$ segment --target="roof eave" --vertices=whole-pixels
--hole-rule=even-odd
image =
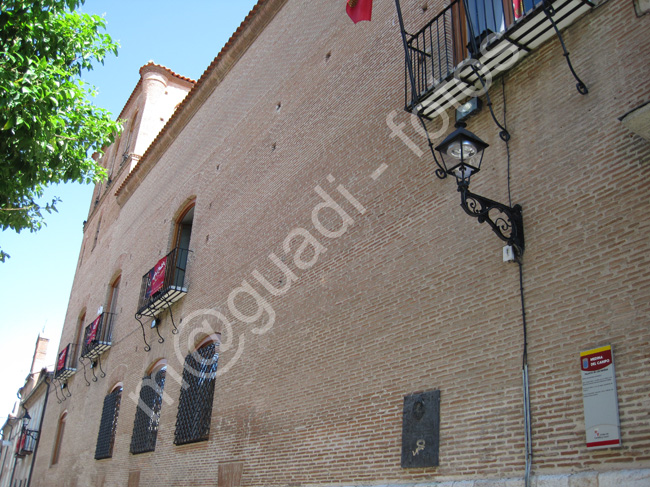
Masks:
[[[123,205],[127,201],[157,162],[217,87],[288,0],[259,0],[241,24],[205,71],[145,152],[140,160],[118,188],[115,193],[119,205]]]

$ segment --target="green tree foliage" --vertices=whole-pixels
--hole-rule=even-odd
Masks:
[[[90,157],[112,142],[120,127],[105,110],[96,107],[88,101],[96,94],[94,88],[84,83],[80,76],[84,70],[92,70],[93,64],[102,63],[107,54],[117,54],[117,44],[105,32],[105,19],[75,11],[85,0],[0,0],[0,229],[36,231],[42,227],[45,212],[56,211],[57,198],[45,204],[37,202],[49,184],[64,182],[97,182],[106,177],[106,171]],[[4,261],[6,254],[0,250],[0,261]]]

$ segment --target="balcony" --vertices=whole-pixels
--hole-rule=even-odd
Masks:
[[[76,371],[76,367],[77,359],[76,361],[77,344],[69,343],[66,347],[59,352],[57,359],[56,368],[54,378],[62,382],[67,381]]]
[[[185,278],[189,249],[176,248],[157,262],[158,263],[143,276],[139,302],[136,317],[143,316],[155,317],[163,310],[167,308],[184,296],[187,292],[185,285]]]
[[[112,341],[112,334],[114,314],[106,312],[101,314],[90,324],[85,329],[84,337],[81,350],[81,357],[93,361],[97,359],[102,354],[111,347]]]
[[[20,435],[17,441],[16,446],[16,457],[23,457],[34,452],[36,445],[38,436],[38,432],[33,430],[23,430]]]
[[[458,106],[471,96],[476,96],[486,79],[494,78],[511,68],[527,54],[555,35],[555,27],[546,10],[560,31],[595,6],[589,0],[454,0],[415,34],[405,32],[406,54],[405,106],[408,111],[416,110],[421,115],[432,120],[438,113],[452,106]]]

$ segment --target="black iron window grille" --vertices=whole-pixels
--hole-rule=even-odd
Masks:
[[[130,450],[131,454],[136,454],[153,451],[155,450],[157,436],[166,374],[166,369],[162,368],[154,374],[143,377],[138,406],[136,412]]]
[[[118,387],[106,396],[104,400],[102,414],[95,452],[95,459],[99,460],[112,457],[119,410],[121,399],[122,388]]]
[[[486,81],[511,68],[518,60],[556,34],[594,6],[589,0],[453,0],[429,22],[413,34],[404,29],[399,0],[396,0],[406,52],[405,83],[405,106],[408,111],[416,110],[421,115],[431,119],[450,106],[456,106],[471,96],[477,96],[485,87]],[[578,90],[584,94],[586,88],[568,63],[578,83]],[[565,55],[569,55],[560,36]]]
[[[183,372],[183,384],[180,395],[175,431],[174,443],[178,445],[207,440],[209,433],[218,357],[217,343],[211,343],[186,356]]]
[[[76,366],[77,344],[69,343],[66,347],[59,352],[57,359],[56,368],[54,378],[62,382],[67,381],[76,371]]]

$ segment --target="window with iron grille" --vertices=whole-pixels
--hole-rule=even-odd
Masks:
[[[210,343],[186,356],[183,372],[183,385],[181,389],[175,432],[174,444],[178,445],[207,440],[209,433],[215,380],[217,368],[218,356],[217,343]]]
[[[101,421],[97,441],[95,455],[95,460],[103,459],[112,457],[113,449],[119,410],[121,399],[122,387],[118,387],[105,397],[103,407]]]
[[[135,418],[130,451],[132,454],[136,454],[153,451],[155,450],[158,429],[162,402],[162,396],[165,382],[166,372],[166,367],[164,367],[143,378],[138,405]]]

